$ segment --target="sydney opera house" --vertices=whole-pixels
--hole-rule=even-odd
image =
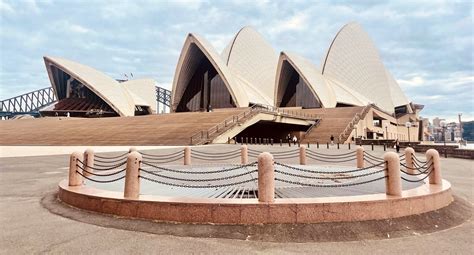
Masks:
[[[398,139],[415,141],[421,138],[423,131],[418,129],[419,120],[418,113],[424,106],[415,104],[408,99],[393,76],[385,66],[374,43],[358,23],[349,23],[341,28],[330,44],[320,64],[296,54],[285,50],[278,53],[253,27],[243,27],[231,40],[220,55],[205,38],[193,33],[186,36],[177,64],[171,91],[170,109],[171,113],[186,112],[214,112],[226,109],[242,109],[257,105],[292,111],[303,116],[318,116],[317,120],[308,120],[305,128],[283,128],[280,133],[295,132],[308,139],[318,139],[323,140],[333,134],[345,141],[350,138],[361,137],[376,139]],[[52,87],[58,101],[40,110],[43,116],[52,116],[67,112],[74,116],[87,116],[95,114],[102,116],[130,116],[156,114],[155,82],[151,79],[143,79],[120,81],[90,67],[65,59],[53,57],[43,57]],[[240,135],[256,135],[249,125],[247,130],[243,129],[232,133],[232,137]],[[257,126],[269,120],[254,121]],[[284,120],[285,124],[291,124],[291,118]],[[313,128],[312,134],[307,133]]]

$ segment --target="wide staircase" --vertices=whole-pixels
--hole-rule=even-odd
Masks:
[[[305,113],[319,115],[321,119],[305,134],[302,140],[303,144],[308,142],[313,143],[317,142],[322,143],[330,142],[331,136],[334,136],[334,143],[338,142],[343,143],[348,137],[347,131],[352,131],[351,124],[355,124],[363,113],[368,107],[342,107],[338,108],[310,109],[302,109],[301,111]]]
[[[128,117],[116,117],[91,119],[85,118],[63,118],[50,117],[34,119],[4,121],[0,122],[1,145],[183,145],[190,144],[190,137],[195,134],[211,128],[248,110],[250,108],[234,108],[223,110],[217,110],[213,112],[194,112]]]

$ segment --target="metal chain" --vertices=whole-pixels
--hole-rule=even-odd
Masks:
[[[257,169],[251,170],[251,171],[239,174],[221,177],[204,179],[189,179],[174,177],[162,175],[157,173],[145,170],[140,168],[140,170],[148,174],[159,177],[167,179],[179,181],[198,182],[208,182],[226,180],[232,179],[244,176],[248,174],[254,173],[259,171]]]
[[[375,165],[379,163],[383,163],[379,161],[375,161],[375,162],[368,159],[369,158],[364,158],[364,161],[372,165]]]
[[[280,151],[269,151],[267,152],[273,155],[278,155],[276,154],[280,155],[289,154],[298,153],[299,151],[299,149],[293,149],[295,150],[284,151],[278,152]],[[250,149],[248,149],[248,152],[259,154],[264,152],[265,151],[261,151]]]
[[[325,160],[343,160],[349,158],[356,157],[356,155],[351,155],[338,157],[334,157],[322,156],[317,154],[307,153],[308,156],[311,156],[317,158],[321,158]]]
[[[345,173],[349,173],[361,171],[366,170],[380,166],[383,164],[385,164],[385,162],[380,163],[380,164],[368,167],[355,169],[350,170],[336,171],[318,171],[300,168],[295,167],[277,162],[275,162],[275,165],[279,165],[287,168],[295,170],[300,171],[311,173],[324,174],[332,174]]]
[[[110,167],[114,165],[107,165],[101,164],[97,164],[95,160],[94,161],[94,167]],[[127,162],[126,160],[125,161],[117,163],[117,164],[113,166],[116,166]]]
[[[164,157],[175,156],[179,154],[180,154],[184,153],[181,151],[177,151],[172,153],[166,154],[157,154],[159,155],[153,154],[148,154],[143,152],[139,152],[142,156],[153,157],[153,158],[157,157],[161,158]]]
[[[114,165],[110,167],[106,168],[97,168],[93,166],[90,166],[86,165],[86,167],[90,168],[96,171],[105,171],[112,170],[118,167],[122,166],[126,164],[126,161],[119,164],[115,165]],[[78,159],[76,160],[83,165],[85,165],[85,163]]]
[[[381,176],[383,177],[376,178],[374,179],[361,182],[353,183],[333,184],[325,184],[327,185],[318,184],[304,183],[293,181],[276,178],[274,179],[277,181],[279,181],[291,184],[303,186],[317,187],[322,188],[333,188],[346,187],[360,185],[369,183],[381,180],[386,178],[389,176]]]
[[[128,152],[120,155],[108,157],[104,156],[96,155],[94,155],[95,158],[106,159],[115,159],[123,157],[127,155],[128,153]]]
[[[408,182],[419,182],[423,181],[431,175],[434,169],[435,168],[431,168],[430,172],[425,176],[421,179],[417,180],[410,180],[406,178],[405,179],[402,175],[401,179]]]
[[[105,177],[108,176],[112,176],[123,172],[126,171],[126,168],[109,174],[99,174],[92,172],[90,172],[86,170],[79,165],[76,164],[76,166],[82,170],[82,171],[95,176]]]
[[[235,155],[227,157],[204,157],[191,154],[191,158],[202,160],[226,160],[233,159],[241,156],[240,155],[240,154]]]
[[[258,163],[257,162],[249,163],[251,164],[241,165],[237,166],[237,167],[219,170],[211,171],[186,171],[173,169],[161,167],[151,164],[144,162],[141,163],[144,165],[146,165],[160,170],[178,173],[187,174],[206,174],[221,173],[245,168],[250,166],[254,166]]]
[[[412,157],[414,160],[414,161],[418,161],[416,162],[423,164],[427,163],[427,159],[426,161],[423,161],[417,158],[416,155],[413,154]]]
[[[431,169],[431,167],[435,164],[431,164],[430,166],[423,171],[418,170],[420,169],[415,169],[419,172],[415,174],[414,174],[407,172],[402,169],[400,169],[400,171],[408,175],[413,176],[418,176],[424,174],[426,174],[429,169]]]
[[[309,155],[307,155],[308,158],[319,161],[323,162],[332,163],[340,163],[347,162],[351,161],[356,160],[356,157],[352,158],[350,158],[342,160],[336,160],[338,159],[332,160],[328,160],[317,158],[313,156]]]
[[[77,173],[87,180],[99,183],[109,183],[117,181],[125,178],[125,175],[121,177],[115,179],[109,180],[96,180],[88,177],[84,175],[78,171],[75,172]]]
[[[161,181],[143,176],[140,175],[139,178],[141,178],[145,180],[161,184],[171,186],[186,188],[219,188],[223,187],[234,186],[246,183],[252,182],[258,180],[257,178],[253,178],[251,179],[238,182],[224,184],[206,185],[197,185],[179,184],[175,184]]]
[[[145,162],[159,164],[164,164],[172,162],[174,162],[183,158],[182,155],[181,157],[174,159],[172,159],[164,161],[148,160],[144,160],[141,162]]]
[[[192,151],[193,155],[195,152],[195,154],[210,155],[212,156],[217,155],[221,155],[223,156],[231,154],[240,153],[241,149],[237,149],[235,150],[224,152],[208,152],[193,150]]]
[[[290,176],[302,178],[311,179],[327,180],[340,179],[350,179],[368,176],[379,173],[385,171],[385,169],[383,169],[376,171],[363,174],[354,176],[348,176],[328,177],[324,177],[312,176],[302,175],[291,173],[286,172],[275,169],[275,172],[278,173]]]
[[[94,157],[94,162],[104,163],[107,164],[114,163],[118,161],[126,160],[126,157],[122,158],[119,158],[115,160],[107,161],[102,160],[98,159],[96,159],[95,155]]]
[[[424,166],[418,167],[410,167],[403,163],[400,163],[400,165],[408,169],[413,170],[426,169],[432,165],[428,166],[426,165],[431,162],[432,163],[430,160],[429,162],[427,162]]]
[[[321,153],[311,150],[306,150],[307,152],[312,153],[319,156],[334,157],[340,157],[347,156],[353,154],[357,153],[355,151],[347,152],[349,153],[337,154],[332,155],[330,154],[325,154]]]
[[[145,159],[156,160],[168,160],[177,158],[181,158],[185,155],[181,154],[177,154],[173,156],[163,157],[152,157],[144,155],[141,157]]]

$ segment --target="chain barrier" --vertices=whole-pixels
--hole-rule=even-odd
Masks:
[[[353,155],[357,154],[356,153],[356,151],[352,151],[347,153],[339,154],[335,154],[333,155],[329,154],[325,154],[321,153],[311,150],[306,150],[307,153],[312,154],[316,156],[322,157],[333,158],[344,158]]]
[[[424,174],[425,174],[429,171],[427,170],[430,170],[434,164],[432,162],[432,164],[422,171],[418,169],[415,169],[419,172],[415,174],[413,174],[408,172],[403,170],[404,169],[400,169],[400,171],[408,175],[413,176],[418,176]]]
[[[183,153],[182,151],[177,151],[172,153],[166,154],[150,154],[142,152],[138,152],[142,155],[142,157],[155,158],[162,158],[173,157],[177,155],[179,155]]]
[[[121,158],[129,154],[127,153],[129,152],[122,154],[120,155],[108,157],[104,156],[97,155],[93,156],[96,158],[103,159],[116,159]]]
[[[113,166],[120,166],[121,164],[125,164],[127,161],[126,160],[121,162],[119,162],[116,164],[115,165],[105,164],[96,163],[95,159],[94,162],[94,167],[99,167],[100,169],[100,167],[104,168],[105,166],[105,168]],[[114,162],[109,162],[112,163],[116,163]]]
[[[373,168],[378,167],[384,164],[385,164],[385,162],[372,166],[361,168],[348,170],[336,171],[322,171],[312,170],[301,168],[299,168],[288,165],[278,162],[274,162],[275,165],[277,165],[291,169],[298,171],[306,172],[310,173],[323,174],[332,174],[345,173],[349,173],[361,171],[366,170]]]
[[[178,157],[172,158],[168,160],[162,160],[154,159],[144,158],[144,160],[143,161],[151,163],[164,164],[172,162],[174,162],[183,158],[183,156],[181,155]]]
[[[187,174],[210,174],[227,172],[236,170],[246,168],[250,166],[256,166],[257,162],[255,162],[248,164],[244,165],[240,165],[236,167],[218,170],[210,171],[186,171],[173,169],[162,167],[157,166],[146,162],[142,162],[143,165],[149,166],[160,170],[178,173]]]
[[[351,179],[369,176],[372,175],[385,171],[385,169],[378,170],[373,172],[370,172],[358,175],[352,176],[342,176],[330,177],[326,177],[310,176],[297,174],[291,173],[286,172],[275,169],[275,172],[278,173],[290,176],[302,178],[311,179],[325,180],[342,179]]]
[[[421,182],[423,181],[431,175],[434,169],[434,168],[435,167],[431,168],[429,173],[427,175],[420,179],[416,180],[411,180],[406,178],[402,176],[401,179],[408,182]]]
[[[275,178],[276,181],[280,181],[285,183],[303,186],[317,187],[320,188],[332,188],[347,187],[365,184],[381,180],[389,177],[387,176],[384,176],[370,180],[354,183],[331,184],[319,184],[305,183],[277,178]]]
[[[82,170],[82,171],[87,173],[91,175],[102,177],[104,177],[116,175],[120,173],[124,173],[122,172],[126,171],[126,168],[123,169],[109,174],[99,174],[92,172],[87,171],[86,169],[77,164],[75,165]]]
[[[225,157],[204,157],[192,154],[191,153],[191,158],[195,159],[204,160],[209,160],[218,161],[225,160],[234,159],[238,157],[240,157],[240,153],[237,154]]]
[[[431,160],[427,162],[422,165],[419,164],[415,161],[413,161],[414,166],[418,168],[424,168],[431,162],[433,162]]]
[[[89,166],[84,163],[84,162],[78,159],[76,160],[83,165],[87,165],[86,166],[87,167],[96,171],[105,171],[112,170],[118,167],[122,166],[126,164],[126,161],[120,163],[106,168],[98,168],[94,166]]]
[[[283,155],[290,154],[299,153],[299,149],[293,149],[295,150],[283,151],[267,151],[267,152],[272,154],[273,155]],[[249,154],[251,153],[259,155],[261,153],[266,152],[264,151],[260,151],[252,149],[248,149]]]
[[[192,150],[192,154],[195,154],[204,156],[225,156],[232,155],[238,153],[240,153],[241,149],[237,149],[235,150],[224,152],[206,152],[194,150]]]
[[[307,157],[311,159],[323,162],[332,163],[340,163],[352,161],[358,159],[355,157],[349,158],[338,160],[339,159],[334,159],[328,160],[315,157],[310,154],[307,155]]]
[[[248,174],[255,173],[259,171],[256,169],[247,172],[234,175],[213,178],[203,179],[188,179],[184,178],[174,177],[163,175],[150,171],[145,170],[143,169],[139,169],[142,171],[148,174],[166,179],[174,180],[179,181],[198,182],[206,182],[219,181],[232,179],[244,176]]]
[[[413,154],[412,157],[413,161],[417,162],[418,163],[423,164],[427,163],[427,160],[424,161],[419,159],[420,158],[415,157],[417,156]]]
[[[118,178],[110,180],[96,180],[88,177],[82,174],[81,172],[77,171],[75,172],[77,173],[87,180],[99,183],[111,183],[117,181],[118,181],[125,178],[125,175],[122,176]]]
[[[383,163],[379,161],[375,161],[369,160],[369,159],[364,157],[364,161],[368,163],[372,166],[376,165],[380,163]]]
[[[431,162],[431,160],[424,165],[420,167],[410,167],[403,163],[401,163],[399,164],[407,169],[413,170],[426,169],[432,166],[430,165],[433,165],[433,162]],[[432,163],[429,165],[427,164]]]
[[[334,157],[324,156],[316,154],[310,152],[306,154],[308,155],[306,156],[311,156],[317,158],[321,158],[327,160],[342,160],[350,158],[356,158],[356,154],[352,155],[338,156]]]
[[[170,183],[150,178],[140,175],[138,177],[148,181],[153,182],[160,184],[177,187],[186,188],[217,188],[233,186],[239,185],[251,182],[258,180],[257,178],[254,178],[242,181],[232,183],[208,185],[194,185],[182,184],[178,184]]]
[[[128,159],[126,157],[120,158],[113,160],[108,161],[104,160],[97,159],[94,155],[94,162],[97,162],[106,164],[117,163],[115,162],[124,160]]]
[[[176,154],[176,155],[164,157],[154,157],[146,156],[142,155],[142,158],[151,160],[156,161],[164,161],[168,160],[175,159],[175,160],[183,157],[183,154]]]
[[[371,154],[365,151],[364,152],[364,159],[365,157],[365,156],[370,159],[374,161],[384,161],[384,159]]]

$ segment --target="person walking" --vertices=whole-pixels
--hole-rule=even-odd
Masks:
[[[294,134],[293,138],[293,142],[295,146],[297,142],[297,140],[298,140],[296,136]]]
[[[332,134],[330,138],[331,142],[331,145],[334,145],[334,137]]]
[[[399,139],[396,139],[395,144],[396,152],[399,153],[400,149],[400,144],[398,140]]]

